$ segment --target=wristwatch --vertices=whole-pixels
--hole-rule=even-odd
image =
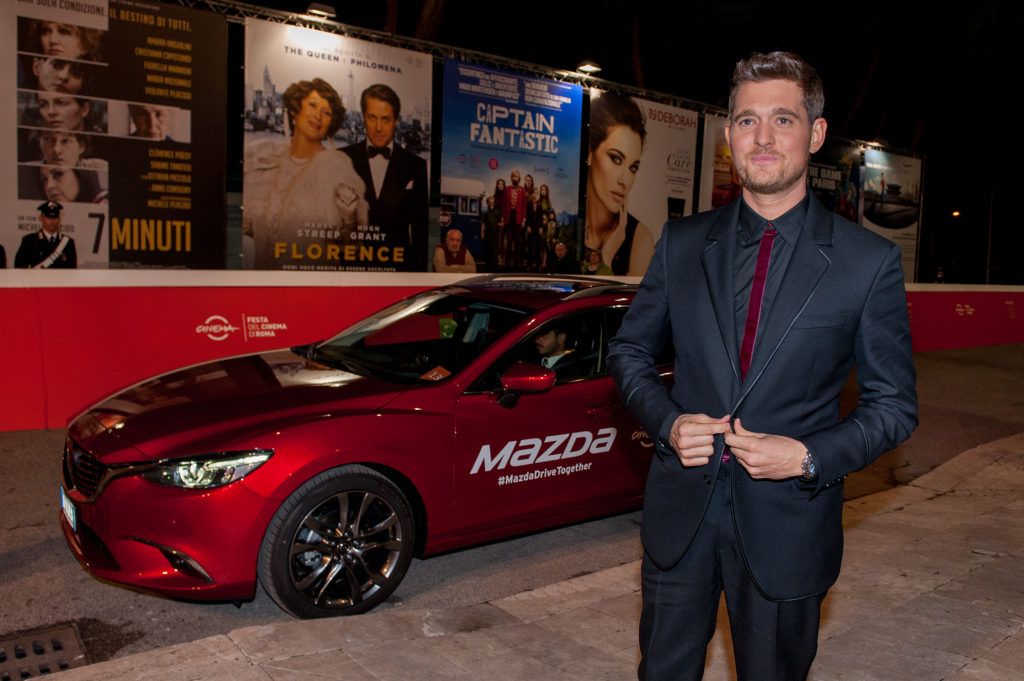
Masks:
[[[815,463],[812,454],[807,450],[801,464],[802,472],[802,477],[806,480],[813,480],[817,475]]]

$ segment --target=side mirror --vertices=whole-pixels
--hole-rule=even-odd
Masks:
[[[549,390],[555,385],[556,375],[554,371],[545,367],[523,361],[519,361],[512,365],[501,377],[501,387],[506,395],[517,395],[525,393],[539,393]]]

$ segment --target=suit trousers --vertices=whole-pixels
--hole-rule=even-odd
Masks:
[[[678,563],[668,570],[662,571],[645,555],[642,564],[642,611],[639,636],[642,659],[638,671],[639,681],[699,681],[703,676],[707,647],[715,631],[720,595],[725,592],[738,681],[804,681],[816,653],[822,594],[793,601],[771,601],[762,595],[746,569],[737,538],[733,517],[731,466],[739,465],[734,459],[721,465],[713,493],[702,523],[690,546]]]

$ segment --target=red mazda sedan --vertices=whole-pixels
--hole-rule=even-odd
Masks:
[[[650,456],[650,441],[626,412],[606,367],[607,342],[621,321],[636,289],[616,282],[573,277],[525,278],[489,275],[415,295],[384,309],[325,342],[214,361],[151,378],[100,402],[70,423],[64,454],[61,522],[67,543],[84,567],[96,577],[175,597],[210,600],[252,599],[258,581],[283,609],[301,618],[364,613],[388,598],[400,582],[413,557],[638,507]]]

